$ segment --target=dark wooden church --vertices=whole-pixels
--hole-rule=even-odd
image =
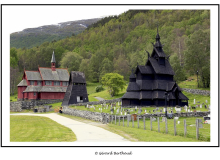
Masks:
[[[88,96],[86,87],[86,83],[85,74],[81,72],[73,71],[71,71],[69,80],[69,84],[66,91],[62,104],[62,106],[68,106],[72,104],[82,103],[84,102],[88,102]]]
[[[188,105],[188,98],[182,93],[180,88],[177,84],[173,79],[174,74],[175,74],[169,62],[169,57],[164,53],[162,45],[160,41],[160,36],[157,30],[156,42],[153,46],[153,50],[151,56],[148,52],[148,59],[145,66],[137,65],[135,72],[130,75],[127,91],[122,98],[122,106],[165,106],[165,103],[167,103],[167,106],[181,106]]]

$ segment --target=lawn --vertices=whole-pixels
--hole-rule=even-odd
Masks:
[[[72,130],[62,125],[61,125],[54,121],[46,117],[29,116],[25,116],[11,115],[10,118],[10,141],[13,142],[71,142],[76,141],[76,137]]]
[[[17,99],[18,94],[16,94],[11,96],[10,97],[10,102],[14,102],[18,100]]]
[[[198,89],[203,90],[210,90],[210,88],[198,88],[197,77],[195,74],[194,76],[192,76],[188,77],[188,79],[184,81],[178,83],[179,87],[182,88]]]

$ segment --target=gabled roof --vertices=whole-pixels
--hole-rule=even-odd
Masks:
[[[179,92],[179,99],[184,100],[190,100],[181,92]]]
[[[123,96],[122,98],[127,99],[140,99],[140,92],[126,92]]]
[[[67,88],[68,87],[61,86],[63,87],[59,86],[42,86],[42,89],[41,87],[40,92],[66,92]]]
[[[50,68],[39,67],[39,70],[43,80],[59,81],[69,81],[69,74],[67,70],[68,69],[62,69],[56,68],[56,71],[52,71],[52,69]]]
[[[27,86],[27,88],[23,91],[26,92],[39,92],[42,87],[43,86],[37,86],[29,85],[31,86]]]
[[[163,91],[153,91],[152,98],[155,99],[164,99],[165,101],[165,92]],[[169,96],[169,99],[176,99],[173,95],[173,93],[172,92],[168,92]]]
[[[152,99],[152,92],[154,91],[141,91],[140,94],[140,99]]]
[[[77,83],[86,83],[85,74],[81,72],[75,71],[71,71],[70,76],[70,82]]]
[[[144,66],[138,65],[137,69],[136,68],[135,74],[137,71],[138,68],[140,70],[141,74],[153,74],[153,70],[151,66]]]
[[[136,82],[129,82],[127,89],[127,91],[139,91],[140,89]]]
[[[155,59],[151,57],[149,57],[149,60],[153,68],[157,75],[158,74],[164,74],[173,75],[175,74],[168,60],[166,58],[165,63],[165,65],[159,65],[158,61]]]
[[[133,73],[132,73],[129,78],[132,79],[136,78],[135,74]]]
[[[27,82],[24,78],[17,86],[27,86]]]
[[[40,73],[37,71],[25,71],[26,77],[27,75],[27,80],[42,80]]]
[[[159,57],[166,57],[166,55],[163,50],[161,46],[161,48],[159,47],[160,48],[154,47],[154,51],[156,52]]]

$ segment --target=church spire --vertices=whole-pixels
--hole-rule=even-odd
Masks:
[[[55,64],[56,63],[55,58],[54,49],[53,52],[51,61],[51,65],[52,71],[56,71]]]
[[[162,47],[162,45],[160,41],[160,38],[158,28],[158,24],[157,26],[157,31],[156,40],[155,47]]]
[[[56,63],[55,58],[54,50],[53,49],[52,60],[51,58],[51,63],[54,63],[52,62]]]

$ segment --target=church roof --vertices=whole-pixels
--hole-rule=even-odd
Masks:
[[[63,87],[59,86],[42,86],[42,89],[41,87],[40,92],[66,92],[67,88],[68,87],[65,87],[61,86]]]
[[[27,80],[42,80],[40,73],[37,71],[25,71],[26,77],[27,75]]]
[[[129,82],[127,89],[127,91],[139,91],[140,89],[136,82]]]
[[[27,82],[24,78],[17,86],[27,86]]]
[[[47,68],[39,67],[40,73],[42,77],[43,80],[47,80],[58,81],[69,81],[69,74],[67,70],[68,69],[62,69],[56,68],[56,71],[52,71],[52,69],[51,68]]]
[[[23,91],[26,92],[39,92],[42,87],[43,86],[37,86],[29,85],[31,86],[27,86],[27,88]]]
[[[160,48],[161,47],[157,48],[159,47],[154,47],[154,51],[156,52],[159,57],[166,57],[166,55],[163,50],[162,47]]]
[[[179,99],[184,100],[190,100],[181,92],[179,92]]]
[[[153,74],[153,70],[151,66],[141,66],[139,64],[137,68],[140,70],[141,74]],[[137,72],[137,69],[136,70]],[[135,71],[135,73],[136,73],[136,72]]]
[[[124,99],[140,99],[140,92],[127,92],[121,97]]]
[[[132,73],[129,78],[131,79],[132,78],[136,78],[135,74],[133,73]]]
[[[160,65],[157,60],[151,57],[149,57],[149,60],[153,68],[157,75],[158,74],[164,74],[173,75],[175,74],[168,60],[166,58],[165,63],[165,65]]]
[[[70,76],[70,81],[74,83],[86,83],[85,74],[81,72],[75,71],[71,71]]]

